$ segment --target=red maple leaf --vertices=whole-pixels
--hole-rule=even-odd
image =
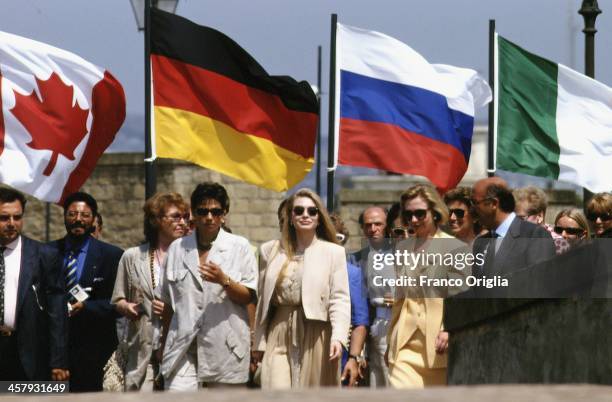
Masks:
[[[65,84],[54,71],[47,81],[36,78],[42,101],[33,90],[28,96],[14,92],[16,104],[11,110],[13,114],[28,131],[32,139],[28,145],[31,149],[52,151],[52,156],[43,174],[49,177],[56,164],[59,153],[70,160],[74,160],[74,151],[87,133],[86,122],[89,113],[89,109],[81,109],[75,101],[75,106],[72,106],[73,88]]]

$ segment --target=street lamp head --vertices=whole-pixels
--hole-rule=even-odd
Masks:
[[[145,7],[145,0],[130,0],[132,6],[138,29],[140,31],[144,30],[145,22],[145,15],[144,11]],[[170,13],[175,13],[177,6],[179,0],[150,0],[151,6]]]

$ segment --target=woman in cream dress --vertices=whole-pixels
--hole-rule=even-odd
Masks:
[[[262,361],[261,382],[264,389],[279,388],[325,386],[337,386],[339,382],[338,362],[342,352],[342,347],[346,346],[350,323],[350,302],[345,250],[336,243],[335,230],[318,196],[310,190],[302,189],[289,198],[286,205],[281,239],[263,244],[260,253],[260,276],[254,347],[257,352],[253,359]]]
[[[443,328],[443,297],[466,290],[465,277],[471,273],[471,267],[462,264],[446,265],[432,260],[425,264],[419,263],[414,266],[396,266],[398,277],[416,277],[418,285],[420,276],[426,276],[433,279],[462,279],[464,285],[460,287],[407,286],[403,288],[396,288],[396,294],[393,306],[388,336],[389,381],[395,388],[421,388],[427,386],[446,384],[446,373],[448,334]],[[469,249],[466,244],[443,232],[438,228],[448,220],[448,211],[434,188],[424,185],[415,185],[401,195],[402,216],[404,223],[408,226],[411,237],[399,243],[397,247],[399,251],[424,255],[458,255],[468,253]]]

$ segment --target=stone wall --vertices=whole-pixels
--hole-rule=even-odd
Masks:
[[[226,222],[233,232],[246,237],[254,244],[258,245],[277,236],[278,231],[276,209],[285,194],[262,189],[194,165],[187,162],[165,159],[161,159],[156,162],[157,168],[157,190],[161,192],[166,191],[176,191],[188,200],[192,191],[199,182],[214,181],[221,183],[228,191],[230,198],[230,210]],[[143,239],[143,216],[142,207],[144,203],[144,168],[143,155],[135,153],[114,153],[103,155],[92,175],[83,186],[83,190],[93,195],[98,202],[104,222],[103,240],[124,248],[136,245]],[[24,233],[38,240],[45,240],[45,204],[29,196]],[[62,209],[56,205],[50,205],[50,239],[59,238],[65,234],[63,222]]]

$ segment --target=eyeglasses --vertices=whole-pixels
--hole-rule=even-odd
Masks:
[[[93,217],[93,214],[90,212],[84,212],[71,210],[66,212],[66,216],[73,219],[78,217],[79,215],[84,219],[89,219]]]
[[[450,209],[449,211],[451,216],[452,215],[454,214],[457,219],[463,219],[465,215],[466,211],[462,209],[458,208],[454,209]]]
[[[346,237],[344,234],[340,233],[336,233],[336,240],[342,243],[343,242],[345,241]]]
[[[212,209],[206,208],[197,208],[195,211],[196,215],[201,216],[199,217],[204,217],[208,216],[209,212],[214,217],[219,217],[223,215],[225,211],[221,208],[210,208]]]
[[[559,226],[555,226],[554,228],[554,232],[558,234],[562,234],[565,231],[567,234],[572,235],[579,235],[584,234],[585,230],[581,228],[563,227]]]
[[[411,221],[413,216],[417,218],[418,221],[425,219],[425,218],[427,214],[427,210],[425,209],[418,209],[414,210],[403,210],[402,213],[402,217],[404,221],[405,222],[409,222]]]
[[[612,219],[612,214],[608,213],[600,213],[602,214],[594,213],[590,213],[588,214],[587,215],[587,219],[590,221],[594,222],[599,218],[600,218],[602,222],[608,221]]]
[[[24,215],[0,215],[0,222],[9,222],[11,219],[12,217],[12,220],[17,222],[22,220],[23,216]]]
[[[400,227],[395,227],[390,231],[396,236],[407,236],[408,232],[406,228]]]
[[[317,207],[308,207],[306,208],[302,206],[295,206],[294,208],[293,206],[293,211],[294,215],[298,216],[302,216],[304,213],[305,210],[309,216],[312,217],[317,216],[319,211]]]
[[[190,218],[190,216],[191,215],[187,214],[173,213],[175,214],[167,215],[163,216],[163,217],[168,219],[175,223],[179,223],[181,220],[181,219],[185,221],[186,222],[188,222]]]

